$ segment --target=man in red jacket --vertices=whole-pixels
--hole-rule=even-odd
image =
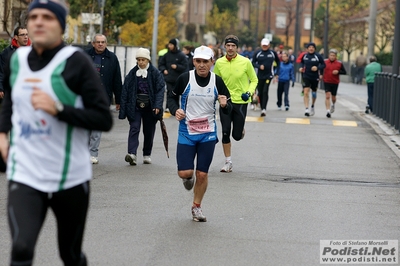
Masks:
[[[321,73],[320,79],[323,80],[326,95],[325,102],[327,112],[326,116],[330,119],[331,115],[335,110],[336,97],[339,83],[340,81],[339,75],[342,74],[346,75],[346,71],[341,61],[337,60],[337,50],[332,48],[329,52],[329,57],[325,61],[326,66],[322,75]],[[331,102],[332,99],[332,104]]]

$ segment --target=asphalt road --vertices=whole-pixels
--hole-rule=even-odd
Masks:
[[[289,111],[278,111],[276,107],[276,84],[271,85],[266,119],[259,118],[260,111],[249,110],[245,139],[232,144],[233,173],[219,173],[224,161],[221,143],[217,144],[213,162],[209,174],[209,186],[202,205],[207,223],[192,222],[190,210],[193,194],[184,189],[181,180],[177,177],[175,155],[178,123],[173,116],[165,120],[169,135],[169,148],[170,158],[167,158],[158,125],[152,157],[153,165],[143,165],[140,151],[137,166],[129,166],[124,160],[127,148],[128,123],[117,119],[117,115],[114,111],[115,124],[111,132],[103,134],[98,165],[93,165],[94,177],[91,183],[91,201],[84,243],[84,250],[89,260],[89,264],[98,266],[173,265],[320,265],[320,240],[396,240],[400,238],[399,152],[395,144],[396,134],[390,133],[379,119],[363,113],[366,100],[366,86],[340,84],[336,110],[331,119],[325,118],[324,93],[319,90],[315,116],[305,119],[299,84],[292,88],[290,94],[291,106]],[[58,257],[54,216],[50,211],[36,247],[35,265],[46,266],[63,265]],[[6,215],[6,179],[3,173],[0,177],[0,265],[7,265],[10,251],[10,238]]]

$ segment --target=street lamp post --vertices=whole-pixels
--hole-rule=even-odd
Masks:
[[[400,32],[397,30],[395,30],[394,40],[393,51],[393,57],[392,62],[393,66],[392,73],[398,75],[399,73],[400,45]],[[400,1],[396,1],[396,5],[395,22],[395,29],[399,29],[400,27]]]
[[[310,42],[313,42],[314,36],[314,16],[315,10],[314,12],[315,6],[315,0],[310,0],[312,1],[311,10],[311,15],[310,36]]]
[[[155,0],[154,9],[153,29],[152,42],[152,64],[155,66],[157,66],[157,45],[158,27],[158,23],[159,5],[159,0]]]
[[[300,30],[299,22],[301,18],[301,12],[300,8],[302,5],[302,0],[297,0],[296,7],[296,12],[295,29],[295,42],[294,49],[296,57],[299,54],[300,50],[300,35],[301,37]]]
[[[329,27],[329,0],[327,0],[326,7],[324,29],[324,58],[328,58],[328,45]]]
[[[100,24],[100,28],[99,33],[102,34],[103,34],[104,17],[104,12],[105,0],[101,0],[101,8],[100,12],[101,12]]]
[[[269,0],[268,7],[268,25],[267,32],[270,33],[271,33],[271,12],[272,0]]]

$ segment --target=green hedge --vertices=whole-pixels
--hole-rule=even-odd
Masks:
[[[375,55],[377,59],[377,62],[381,64],[382,65],[392,65],[393,53],[394,52],[391,52],[387,53],[380,53]]]
[[[1,39],[0,40],[0,51],[3,51],[6,47],[10,45],[9,41]]]

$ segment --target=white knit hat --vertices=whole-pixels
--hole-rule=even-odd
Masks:
[[[148,49],[144,48],[139,48],[136,52],[136,59],[139,58],[145,58],[149,60],[150,62],[151,58],[150,55],[150,51]]]

